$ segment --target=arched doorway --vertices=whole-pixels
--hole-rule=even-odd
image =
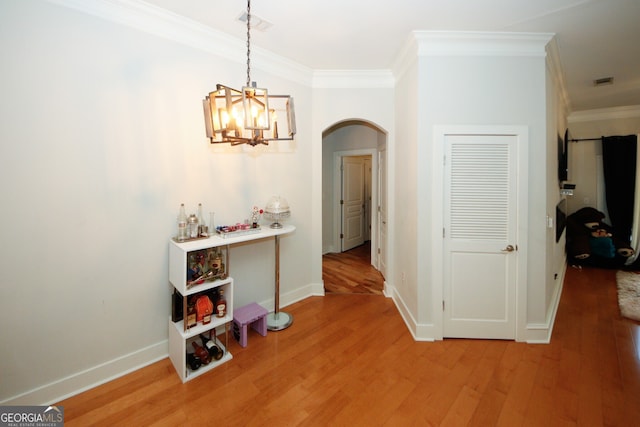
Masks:
[[[337,123],[326,129],[322,135],[322,225],[323,281],[331,280],[332,276],[324,274],[326,261],[340,260],[338,267],[343,270],[338,275],[343,285],[350,284],[354,286],[333,286],[325,282],[325,291],[334,291],[340,287],[340,293],[349,293],[349,288],[355,293],[382,293],[386,258],[386,134],[376,126],[363,120],[350,120]],[[371,287],[374,291],[368,292]]]

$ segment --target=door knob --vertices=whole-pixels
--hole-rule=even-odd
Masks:
[[[513,252],[515,250],[514,246],[510,245],[508,245],[503,249],[501,250],[504,252]]]

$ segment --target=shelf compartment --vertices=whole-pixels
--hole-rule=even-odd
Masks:
[[[229,277],[226,279],[204,284],[204,286],[197,289],[197,292],[191,292],[186,295],[177,295],[172,297],[172,314],[181,311],[182,315],[178,320],[172,319],[173,323],[177,325],[184,332],[185,336],[191,336],[190,330],[194,329],[199,330],[207,330],[213,327],[210,325],[218,326],[222,324],[233,320],[233,279]],[[227,312],[225,316],[220,318],[215,315],[215,301],[211,301],[214,305],[214,313],[212,313],[212,319],[209,324],[203,325],[200,321],[196,326],[189,328],[186,327],[184,318],[187,311],[187,301],[189,297],[200,294],[204,294],[209,291],[217,288],[221,289],[224,293],[227,304]],[[176,304],[180,304],[181,302],[182,306],[180,310],[176,309]]]
[[[200,346],[201,343],[197,335],[188,339],[183,339],[181,333],[176,328],[170,327],[169,354],[175,369],[183,383],[206,373],[227,362],[233,358],[232,354],[228,350],[221,340],[219,335],[216,339],[216,343],[224,351],[224,355],[221,359],[212,361],[207,365],[203,365],[198,369],[193,371],[187,366],[186,359],[186,354],[188,350],[191,354],[194,350],[191,342],[195,340]],[[228,330],[225,326],[226,341],[228,341]],[[202,332],[207,332],[210,328]]]

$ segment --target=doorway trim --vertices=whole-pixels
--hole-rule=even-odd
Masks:
[[[444,150],[447,135],[502,135],[515,136],[518,141],[517,170],[518,168],[517,187],[518,195],[516,213],[518,226],[516,239],[518,247],[518,255],[515,290],[516,294],[515,311],[516,326],[515,337],[516,341],[526,341],[527,311],[527,301],[528,213],[528,155],[529,147],[528,136],[529,128],[525,126],[477,125],[466,126],[446,125],[438,125],[433,128],[434,145],[433,150],[433,168],[431,177],[434,183],[431,201],[433,208],[429,213],[433,216],[432,227],[432,236],[442,236],[445,224],[443,208],[445,186],[444,173]],[[433,254],[431,274],[431,305],[429,309],[432,314],[432,336],[436,339],[443,339],[444,323],[442,305],[444,294],[444,238],[434,238],[431,244],[431,253]]]
[[[333,234],[333,242],[332,246],[335,248],[341,248],[340,236],[341,220],[341,208],[340,204],[342,177],[341,172],[342,158],[345,157],[371,155],[371,180],[372,184],[371,217],[371,224],[375,224],[375,228],[371,233],[371,264],[378,270],[376,253],[378,246],[378,238],[379,234],[378,223],[378,214],[377,210],[379,193],[378,178],[378,159],[377,157],[378,149],[371,149],[361,149],[355,150],[337,151],[333,153],[334,160],[333,163],[333,182],[334,186],[333,191],[334,218],[333,222],[334,226]]]

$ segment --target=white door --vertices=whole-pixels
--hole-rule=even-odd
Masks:
[[[516,329],[515,309],[516,305],[517,255],[517,159],[518,139],[516,135],[446,135],[444,142],[445,159],[444,240],[443,337],[506,339],[515,339]]]
[[[372,161],[371,156],[365,156],[364,159],[364,240],[366,241],[371,240],[371,214],[372,192]]]
[[[379,203],[378,210],[378,234],[377,265],[378,269],[385,278],[386,276],[386,271],[387,259],[386,255],[387,241],[387,184],[386,147],[378,152],[378,199]]]
[[[364,243],[364,160],[362,156],[342,157],[342,196],[341,200],[342,210],[342,231],[341,236],[342,246],[341,251],[346,251]]]

